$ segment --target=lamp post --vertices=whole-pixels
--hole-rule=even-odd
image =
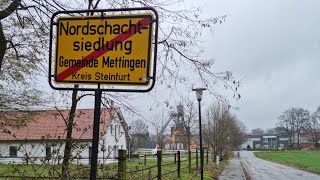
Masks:
[[[203,173],[204,159],[202,143],[202,133],[201,116],[201,106],[202,94],[204,90],[207,90],[204,88],[196,88],[191,90],[196,92],[196,97],[198,101],[199,109],[199,134],[200,138],[199,136],[200,142],[200,168],[201,176],[201,180],[203,180]]]

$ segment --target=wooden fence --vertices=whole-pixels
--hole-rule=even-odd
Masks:
[[[113,178],[122,179],[156,179],[160,180],[163,179],[167,179],[166,176],[174,177],[179,178],[181,177],[181,172],[183,171],[187,173],[192,173],[192,167],[199,169],[200,165],[200,161],[199,160],[200,156],[198,151],[193,152],[189,151],[177,151],[174,153],[162,153],[162,151],[157,151],[157,155],[146,155],[148,154],[142,155],[144,168],[136,168],[138,169],[127,171],[127,164],[128,159],[126,157],[126,150],[119,150],[118,171],[118,176]],[[210,152],[206,151],[204,160],[207,165],[209,162],[209,153]],[[151,159],[156,159],[156,165],[151,164],[149,167],[147,163]],[[184,164],[184,166],[181,165]]]

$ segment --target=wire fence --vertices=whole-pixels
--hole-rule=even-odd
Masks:
[[[170,153],[168,154],[158,151],[156,155],[140,155],[139,158],[134,158],[120,157],[112,163],[100,163],[106,161],[100,161],[97,171],[97,179],[131,179],[129,180],[142,179],[175,179],[180,178],[182,174],[187,174],[199,169],[200,165],[200,156],[198,151],[194,152],[177,151],[176,153]],[[0,179],[60,179],[60,173],[61,165],[25,164],[8,164],[6,169],[3,168],[4,166],[0,164],[0,174]],[[71,164],[68,173],[69,179],[89,179],[90,169],[90,164]],[[209,158],[209,154],[208,152],[204,154],[205,163],[208,163]],[[118,150],[122,152],[126,150]],[[126,154],[118,152],[120,154]],[[33,171],[33,173],[29,172]]]
[[[132,171],[127,171],[127,179],[173,179],[180,178],[182,174],[186,174],[191,173],[193,169],[198,169],[200,162],[199,160],[200,156],[198,152],[181,152],[177,151],[176,153],[172,154],[163,154],[159,150],[156,156],[156,159],[154,155],[145,155],[141,156],[140,160],[141,160],[140,164],[142,168],[137,167],[137,169]],[[207,164],[209,157],[209,153],[206,153]]]

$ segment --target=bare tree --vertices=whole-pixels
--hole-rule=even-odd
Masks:
[[[260,128],[255,128],[257,129],[253,129],[251,130],[251,134],[263,134],[264,132],[264,130]]]
[[[163,110],[160,112],[156,112],[156,114],[154,115],[152,120],[147,122],[151,125],[151,127],[152,131],[156,133],[156,141],[157,145],[156,146],[160,148],[162,151],[164,145],[163,142],[164,138],[168,125],[173,117],[174,116],[170,113],[166,114]]]
[[[295,117],[294,110],[292,107],[291,109],[285,110],[279,117],[279,123],[278,121],[279,126],[284,128],[289,137],[289,146],[294,146],[294,142],[295,124]]]
[[[230,112],[228,106],[225,104],[218,103],[211,106],[207,113],[207,123],[204,130],[204,137],[205,143],[207,143],[212,151],[213,158],[219,155],[223,158],[223,156],[227,155],[232,148],[236,148],[242,144],[245,138],[245,134],[246,130],[244,125],[234,116]]]
[[[295,109],[296,117],[296,126],[297,142],[297,147],[300,148],[300,136],[303,129],[306,125],[310,118],[310,114],[308,110],[301,108],[297,108]]]
[[[266,129],[265,133],[268,134],[275,134],[276,133],[275,128],[269,128],[267,129]]]
[[[132,137],[131,150],[132,152],[136,151],[139,148],[141,148],[146,146],[149,140],[149,134],[148,127],[145,122],[144,120],[139,119],[137,120],[136,120],[131,123],[130,129],[131,139]]]
[[[278,126],[274,128],[275,132],[278,134],[287,134],[287,132],[286,128],[279,126]]]
[[[28,82],[31,74],[46,71],[43,67],[45,60],[45,56],[48,51],[48,38],[50,17],[56,11],[68,9],[83,9],[85,6],[88,9],[95,9],[137,7],[155,7],[159,14],[161,20],[159,26],[160,33],[159,36],[158,75],[157,80],[163,85],[172,89],[177,89],[178,86],[183,85],[189,88],[189,81],[196,77],[186,76],[183,72],[194,72],[196,76],[208,89],[216,98],[225,100],[225,97],[215,90],[216,83],[222,83],[224,87],[230,89],[238,100],[241,95],[236,91],[241,83],[234,80],[231,71],[219,72],[212,71],[213,60],[201,57],[202,50],[200,41],[198,40],[204,30],[211,30],[215,24],[224,22],[225,16],[210,18],[202,18],[201,13],[201,8],[197,8],[185,9],[179,5],[180,1],[176,0],[172,2],[143,0],[139,1],[131,1],[127,0],[121,1],[108,1],[92,0],[80,2],[79,1],[37,0],[5,0],[0,2],[1,7],[6,7],[0,13],[0,52],[1,78],[10,81],[15,81],[22,79],[24,83]],[[72,102],[69,115],[66,122],[67,137],[62,168],[62,178],[67,178],[66,171],[68,168],[72,150],[72,126],[74,126],[74,113],[78,103],[85,95],[81,94],[74,90],[71,96]],[[125,98],[117,98],[118,103],[126,102]],[[103,97],[109,97],[110,93],[106,93]],[[74,85],[75,89],[77,89],[78,85]],[[165,104],[169,101],[165,99]]]
[[[14,111],[18,110],[23,111],[28,111],[32,109],[43,105],[45,101],[41,98],[43,94],[41,91],[36,89],[35,78],[41,71],[41,63],[44,62],[44,55],[46,51],[41,51],[49,45],[45,42],[47,29],[45,29],[45,25],[39,21],[41,21],[38,15],[36,15],[36,11],[43,16],[43,12],[37,11],[35,7],[28,6],[20,0],[4,0],[0,2],[0,97],[1,111]]]
[[[315,144],[315,147],[319,147],[320,135],[320,107],[318,107],[316,111],[313,113],[312,114],[309,121],[306,123],[305,128],[305,132],[311,134],[312,140]]]
[[[281,127],[285,128],[289,137],[289,140],[290,146],[294,146],[295,141],[295,137],[297,137],[297,148],[299,148],[300,144],[300,136],[303,129],[306,125],[310,118],[310,114],[308,110],[301,108],[291,108],[287,110],[286,110],[280,115],[279,120],[280,120],[279,123]]]
[[[185,129],[185,135],[187,138],[187,142],[188,148],[187,146],[188,151],[190,151],[191,139],[193,135],[196,131],[198,128],[198,120],[196,116],[198,112],[197,113],[197,109],[194,103],[194,102],[187,98],[184,101],[184,107],[182,123]]]

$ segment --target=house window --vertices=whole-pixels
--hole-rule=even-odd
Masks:
[[[89,152],[88,156],[89,154],[89,159],[91,159],[92,155],[92,147],[89,147]]]
[[[17,157],[17,147],[15,146],[10,146],[9,149],[9,157]]]
[[[113,125],[110,125],[110,130],[112,136],[113,133]]]
[[[182,150],[183,148],[183,144],[182,143],[178,143],[178,147],[179,145],[178,149]]]
[[[50,146],[46,146],[45,153],[46,151],[46,157],[51,157],[51,147]]]
[[[114,146],[113,149],[113,158],[119,157],[118,156],[118,146]]]
[[[109,156],[112,150],[111,151],[111,146],[108,146],[108,156]]]

